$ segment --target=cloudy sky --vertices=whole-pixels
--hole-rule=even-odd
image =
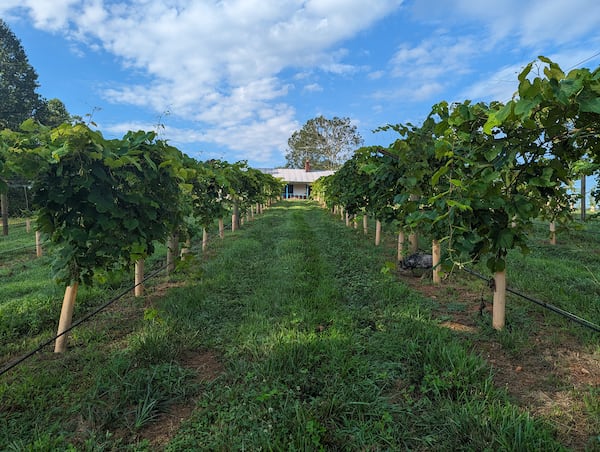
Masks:
[[[509,100],[516,88],[517,72],[539,55],[549,56],[566,70],[575,67],[597,68],[600,64],[600,5],[595,0],[293,0],[0,0],[0,15],[18,37],[39,77],[39,91],[44,97],[62,99],[70,113],[91,118],[106,137],[120,137],[128,130],[159,130],[160,136],[196,159],[222,158],[229,161],[246,160],[254,167],[284,166],[288,138],[308,120],[317,116],[351,118],[367,144],[388,145],[396,138],[389,133],[372,133],[380,125],[411,122],[419,125],[436,102]]]

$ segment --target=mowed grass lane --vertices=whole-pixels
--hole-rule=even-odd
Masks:
[[[209,349],[219,356],[224,368],[220,377],[203,384],[197,407],[169,444],[166,450],[406,450],[560,450],[551,427],[512,406],[504,393],[494,389],[489,368],[481,359],[471,354],[449,330],[441,328],[429,316],[430,301],[409,290],[384,271],[383,252],[309,202],[285,203],[275,206],[242,231],[227,238],[212,258],[204,262],[198,283],[172,291],[158,304],[165,322],[185,340],[187,348]]]

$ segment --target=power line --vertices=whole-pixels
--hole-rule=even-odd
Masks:
[[[577,67],[584,63],[593,59],[599,56],[600,56],[600,51],[598,51],[598,52],[591,56],[583,60],[568,68],[567,71]]]

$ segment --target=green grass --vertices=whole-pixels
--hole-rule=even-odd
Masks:
[[[151,301],[125,299],[125,307],[105,313],[76,332],[75,345],[63,357],[44,352],[0,378],[0,449],[19,450],[155,450],[143,431],[173,405],[196,399],[194,410],[165,448],[170,450],[563,450],[550,423],[521,410],[493,385],[493,375],[486,362],[472,353],[464,338],[440,326],[432,311],[436,304],[399,283],[390,273],[381,271],[389,257],[384,247],[375,248],[359,231],[347,228],[310,202],[287,202],[277,205],[239,231],[211,243],[210,258],[198,258],[187,264],[188,285],[171,289],[162,297]],[[199,381],[186,366],[185,356],[207,349],[219,359],[222,369],[219,378]],[[14,352],[27,350],[30,332],[22,330],[2,345]],[[52,311],[39,329],[49,328],[56,311]],[[597,413],[592,392],[585,409]],[[31,316],[38,308],[32,304],[23,313]],[[451,309],[460,313],[464,309],[455,301]],[[47,294],[56,308],[60,303],[53,294]],[[31,294],[43,289],[30,287]]]

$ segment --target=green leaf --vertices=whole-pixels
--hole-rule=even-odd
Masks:
[[[484,133],[488,134],[488,135],[492,134],[492,129],[502,124],[510,116],[515,102],[511,101],[505,105],[501,108],[493,111],[488,114],[488,118],[483,128]]]
[[[455,200],[448,200],[446,204],[450,207],[455,207],[459,210],[463,212],[472,211],[472,210],[471,206],[459,202]]]
[[[582,112],[586,112],[600,114],[600,96],[599,96],[590,90],[583,90],[576,99],[579,104],[579,110]]]
[[[449,167],[448,166],[444,166],[440,168],[439,168],[433,175],[431,179],[431,185],[435,186],[439,183],[439,179],[443,176],[449,171]]]
[[[514,239],[514,234],[512,230],[508,229],[502,229],[499,233],[496,240],[496,244],[497,248],[502,249],[510,249],[513,247]]]
[[[94,204],[97,212],[100,213],[105,213],[110,211],[114,206],[114,201],[112,196],[106,196],[106,193],[103,193],[101,188],[96,187],[88,194],[88,201]]]
[[[491,257],[487,260],[486,264],[489,270],[493,273],[504,271],[506,267],[506,262],[504,258]]]
[[[539,105],[541,101],[541,97],[536,96],[535,98],[531,99],[520,99],[515,103],[514,112],[516,116],[523,117],[527,117],[531,116],[531,112]]]
[[[135,218],[125,218],[123,222],[123,224],[128,231],[131,231],[135,229],[139,226],[139,221]]]

